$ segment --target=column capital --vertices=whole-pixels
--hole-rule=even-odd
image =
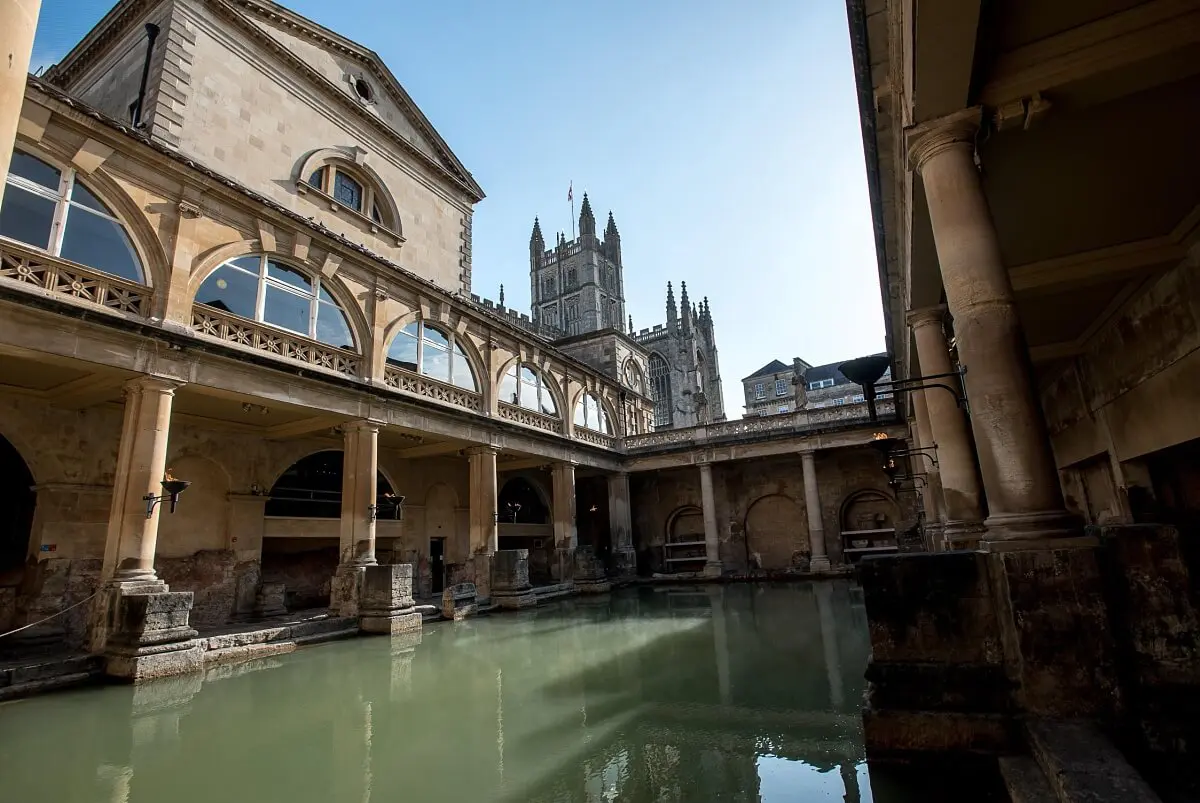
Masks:
[[[477,445],[463,450],[464,454],[468,456],[489,455],[496,455],[501,451],[500,447],[489,445]]]
[[[974,106],[937,119],[924,122],[907,129],[905,133],[909,167],[919,173],[930,158],[951,148],[967,146],[972,147],[982,122],[983,116],[982,106]]]
[[[570,460],[553,461],[551,464],[552,469],[557,470],[563,470],[567,468],[575,469],[579,465],[578,462]]]
[[[906,321],[909,326],[915,329],[927,325],[936,324],[940,326],[944,323],[947,311],[947,305],[937,305],[933,306],[909,310],[906,314]]]
[[[167,395],[173,395],[176,389],[188,384],[184,381],[151,375],[142,375],[125,382],[124,389],[126,394],[136,393],[155,392]]]
[[[378,432],[384,424],[384,422],[368,419],[360,419],[347,422],[341,425],[344,432],[363,431],[373,431]]]

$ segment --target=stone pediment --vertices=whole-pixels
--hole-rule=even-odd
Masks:
[[[390,130],[394,136],[453,176],[478,198],[484,197],[481,189],[377,54],[269,0],[209,0],[210,5],[217,5],[234,12],[247,30],[265,37],[294,59],[294,66],[321,87],[338,94]]]

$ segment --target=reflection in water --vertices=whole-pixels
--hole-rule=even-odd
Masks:
[[[869,647],[860,594],[852,584],[840,583],[631,589],[601,598],[566,601],[526,612],[434,625],[416,636],[356,640],[144,685],[84,690],[0,705],[0,801],[67,800],[83,803],[244,800],[300,803],[474,800],[599,802],[603,801],[790,800],[871,801],[873,795],[863,753],[860,708]],[[913,799],[897,791],[876,789],[874,799],[883,803]]]

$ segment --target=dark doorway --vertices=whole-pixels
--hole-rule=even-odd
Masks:
[[[441,593],[444,588],[445,558],[445,538],[431,538],[429,563],[431,579],[431,592],[435,594]]]
[[[15,585],[19,583],[28,552],[36,498],[33,488],[35,481],[22,457],[6,439],[0,436],[0,585]]]

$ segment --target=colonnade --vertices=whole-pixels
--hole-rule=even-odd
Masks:
[[[974,107],[913,127],[907,133],[910,167],[922,178],[946,302],[946,306],[910,310],[909,316],[922,376],[953,372],[945,329],[951,323],[970,409],[969,419],[950,394],[937,387],[917,392],[917,444],[937,444],[939,488],[934,486],[931,506],[948,548],[983,546],[991,549],[1033,547],[1082,535],[1078,522],[1066,511],[1044,418],[1033,382],[1029,357],[1008,272],[1005,267],[975,159],[975,142],[982,120],[982,107]],[[940,380],[957,390],[956,382]]]

